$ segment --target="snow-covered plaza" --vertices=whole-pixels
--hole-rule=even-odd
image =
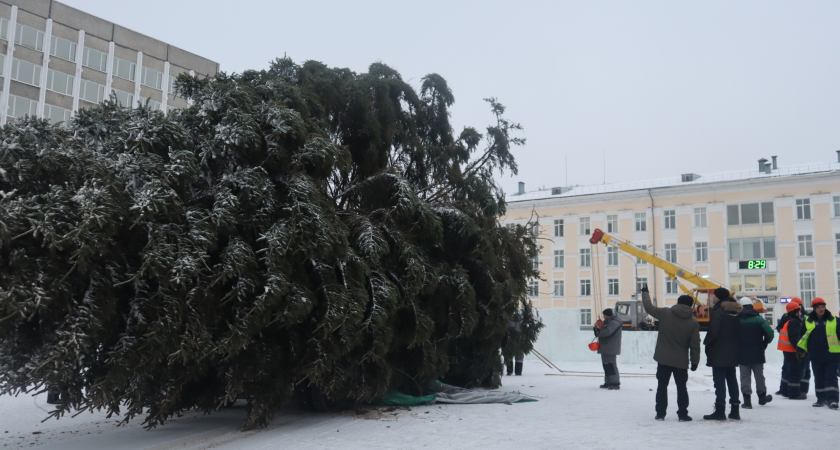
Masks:
[[[585,376],[557,376],[540,362],[528,360],[522,377],[504,377],[503,391],[517,390],[540,398],[538,402],[513,404],[461,405],[435,405],[407,408],[370,407],[333,414],[304,413],[292,407],[279,411],[269,428],[243,432],[238,429],[244,417],[244,403],[210,415],[188,414],[147,432],[138,422],[116,428],[117,419],[89,413],[40,423],[49,408],[43,396],[0,397],[0,446],[8,448],[81,449],[411,449],[435,448],[440,449],[637,449],[641,448],[720,449],[787,449],[802,446],[806,435],[814,442],[834,442],[831,438],[840,435],[840,412],[813,407],[813,386],[806,402],[775,398],[769,405],[741,411],[742,421],[704,422],[701,417],[712,412],[714,400],[710,368],[702,367],[689,375],[691,423],[679,423],[676,417],[676,390],[671,383],[669,412],[664,422],[654,421],[655,378],[623,377],[620,391],[599,390],[601,378]],[[601,368],[597,363],[556,363],[565,371],[594,372]],[[622,373],[654,374],[655,364],[626,365],[620,365]],[[780,366],[768,364],[768,385],[774,393],[778,387]]]

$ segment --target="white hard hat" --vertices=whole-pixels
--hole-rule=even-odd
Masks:
[[[743,306],[746,306],[753,305],[753,300],[749,298],[745,297],[743,297],[739,299],[739,303]]]

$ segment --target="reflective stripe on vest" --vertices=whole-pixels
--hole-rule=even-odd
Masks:
[[[777,349],[786,352],[796,352],[796,348],[790,343],[788,335],[788,327],[790,320],[784,324],[780,333],[779,338]]]
[[[840,341],[838,341],[837,330],[837,321],[833,316],[830,320],[826,320],[826,331],[827,341],[830,353],[840,353]],[[811,333],[816,327],[816,322],[809,319],[805,321],[806,330],[805,334],[799,342],[797,346],[807,351],[808,339]]]

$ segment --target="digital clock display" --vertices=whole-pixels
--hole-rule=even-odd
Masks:
[[[739,261],[739,269],[766,269],[767,267],[766,260],[749,260],[747,261]]]

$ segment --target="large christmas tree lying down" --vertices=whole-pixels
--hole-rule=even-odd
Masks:
[[[444,79],[434,74],[423,77],[419,94],[390,67],[376,63],[363,75],[310,61],[300,66],[284,58],[266,70],[202,79],[181,76],[176,87],[192,106],[166,115],[148,108],[125,109],[114,103],[79,112],[63,129],[36,118],[22,118],[0,130],[0,394],[61,391],[54,415],[100,408],[154,426],[189,408],[211,412],[241,397],[247,400],[246,428],[267,425],[278,407],[291,402],[323,409],[368,402],[392,390],[418,395],[426,382],[437,379],[464,387],[499,387],[501,370],[500,347],[512,318],[523,321],[512,351],[530,350],[541,325],[527,300],[527,278],[537,276],[532,262],[539,249],[529,227],[505,228],[497,222],[505,210],[504,196],[492,177],[500,171],[517,172],[510,148],[523,144],[518,125],[505,119],[503,105],[488,99],[496,120],[483,134],[470,127],[456,135],[450,124],[448,109],[455,100]]]

